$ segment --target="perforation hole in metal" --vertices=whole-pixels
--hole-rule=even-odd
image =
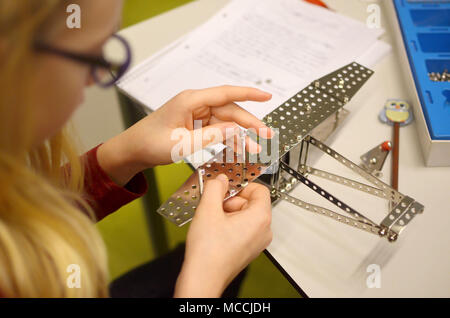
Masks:
[[[323,151],[341,163],[348,168],[360,175],[373,184],[377,185],[379,190],[383,194],[376,194],[380,197],[386,198],[389,197],[389,199],[395,202],[399,202],[403,199],[403,195],[393,189],[378,179],[374,176],[368,173],[363,169],[330,148],[324,144],[312,137],[310,137],[309,142]],[[354,183],[352,183],[351,186],[356,188],[358,186]],[[373,192],[377,189],[372,188]],[[370,188],[369,191],[365,192],[370,192]]]
[[[240,163],[212,163],[205,167],[205,174],[203,178],[204,183],[211,179],[215,179],[219,174],[224,174],[228,177],[229,181],[229,190],[226,198],[230,197],[261,175],[262,169],[264,166],[260,164],[251,163],[247,163],[244,168],[244,165]]]
[[[343,106],[343,103],[332,96],[322,92],[310,85],[264,118],[263,121],[272,128],[278,128],[280,131],[280,138],[279,155],[281,156],[295,146],[318,125],[336,111]]]
[[[198,180],[197,173],[195,173],[177,192],[172,195],[170,199],[157,210],[160,214],[166,217],[173,222],[178,225],[183,224],[191,219],[194,213],[200,197],[198,184],[195,183],[196,179]]]
[[[285,163],[281,161],[281,167],[286,171],[317,193],[321,195],[321,196],[348,213],[353,215],[362,222],[367,224],[376,225],[371,220],[365,217],[335,197],[306,178],[297,172],[292,169]]]
[[[363,223],[360,221],[352,219],[340,214],[322,207],[307,203],[299,199],[290,196],[286,194],[281,194],[281,198],[304,209],[308,211],[328,217],[338,221],[342,223],[364,230],[370,233],[378,234],[379,229],[380,229],[378,225],[371,224],[367,223]]]
[[[178,225],[182,225],[192,219],[200,199],[199,173],[201,170],[203,184],[223,173],[229,178],[230,186],[226,198],[236,195],[241,190],[264,172],[268,166],[256,163],[246,163],[245,166],[238,161],[242,159],[238,154],[228,152],[230,148],[225,148],[222,152],[218,154],[208,162],[198,168],[198,170],[168,199],[157,211],[174,223]],[[220,162],[223,160],[231,158],[231,162]]]
[[[329,94],[331,94],[345,102],[347,102],[354,94],[374,72],[356,63],[352,63],[352,64],[342,68],[337,71],[330,74],[322,78],[318,81],[320,89]]]

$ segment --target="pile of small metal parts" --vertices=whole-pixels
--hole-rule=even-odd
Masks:
[[[428,75],[431,81],[438,82],[450,82],[450,74],[446,68],[443,72],[432,72],[428,73]]]
[[[337,221],[383,237],[393,242],[414,216],[424,211],[424,207],[413,199],[400,193],[363,168],[352,162],[324,144],[313,136],[316,129],[343,111],[342,107],[353,97],[371,76],[374,72],[354,62],[313,82],[269,114],[264,117],[263,121],[267,126],[278,130],[280,141],[275,151],[278,159],[269,163],[250,163],[244,150],[243,155],[233,154],[231,148],[227,148],[199,167],[183,185],[158,209],[158,213],[180,227],[191,220],[201,197],[204,182],[222,173],[228,176],[230,184],[225,200],[236,195],[251,182],[261,182],[271,189],[273,204],[280,200],[285,200],[308,211],[332,218]],[[330,180],[390,201],[392,209],[380,224],[375,223],[308,179],[309,174]],[[328,172],[315,169],[307,165],[308,151],[310,145],[322,151],[371,183],[372,185],[363,184]],[[302,183],[345,212],[348,216],[291,197],[287,194],[299,183]],[[285,160],[301,147],[297,165]],[[264,140],[257,141],[264,145]]]

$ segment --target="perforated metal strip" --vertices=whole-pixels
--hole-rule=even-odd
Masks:
[[[213,179],[222,173],[228,176],[229,180],[229,189],[225,197],[225,200],[235,195],[265,172],[268,168],[268,165],[253,163],[238,163],[242,159],[229,148],[226,148],[215,156],[205,164],[199,167],[183,185],[156,211],[180,227],[191,220],[198,205],[201,196],[200,185],[200,175],[203,185],[210,179]]]
[[[359,90],[373,73],[373,71],[355,62],[352,63],[341,68],[336,71],[325,76],[315,81],[314,86],[321,89],[322,91],[334,96],[346,104]]]
[[[309,203],[293,197],[285,193],[278,191],[276,193],[278,197],[286,201],[299,207],[314,213],[328,217],[340,222],[366,231],[373,234],[378,234],[380,227],[377,225],[368,224],[365,222],[348,217],[333,211],[323,207]]]
[[[343,177],[338,175],[332,174],[332,173],[311,167],[310,166],[300,165],[299,168],[299,172],[302,173],[306,172],[321,178],[340,184],[350,187],[357,190],[362,191],[381,198],[385,199],[389,198],[386,193],[377,188]]]
[[[189,178],[157,211],[160,214],[178,226],[182,226],[191,220],[194,214],[201,197],[199,183],[199,170],[196,170]]]
[[[279,158],[296,146],[316,127],[343,107],[364,84],[374,72],[357,63],[354,62],[312,83],[285,102],[279,107],[263,118],[263,122],[268,126],[272,128],[278,128],[280,133]]]
[[[297,179],[311,189],[326,199],[330,202],[351,215],[357,219],[367,224],[370,224],[376,227],[376,223],[375,223],[366,217],[362,215],[352,208],[328,192],[290,167],[285,162],[280,162],[281,168]]]
[[[380,235],[388,235],[388,239],[391,241],[395,241],[397,237],[405,227],[417,213],[422,213],[424,209],[423,205],[406,196],[403,195],[377,178],[367,172],[363,169],[313,137],[309,136],[305,141],[311,143],[336,160],[357,173],[370,182],[376,185],[380,191],[384,193],[388,199],[397,204],[381,223],[381,228]],[[369,189],[363,187],[363,191]]]
[[[418,213],[422,213],[425,207],[413,199],[407,196],[406,195],[401,202],[397,204],[381,223],[381,226],[399,235],[404,228]]]
[[[358,174],[379,188],[382,192],[386,194],[386,198],[396,203],[400,202],[403,198],[403,195],[384,182],[370,174],[356,164],[341,155],[329,147],[313,137],[309,136],[307,141],[345,166]]]

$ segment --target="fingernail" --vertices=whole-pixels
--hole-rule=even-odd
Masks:
[[[271,135],[273,132],[273,130],[269,127],[267,125],[263,125],[266,126],[263,128],[267,129],[267,130]]]
[[[275,134],[275,132],[270,128],[266,125],[263,125],[266,127],[263,129],[267,129],[267,135],[266,133],[267,138],[273,138]]]
[[[270,128],[269,129],[271,138],[275,136],[275,132]]]
[[[272,97],[271,96],[273,95],[271,93],[264,91],[260,90],[264,95]]]
[[[221,173],[223,174],[220,174],[215,178],[223,182],[228,182],[228,178],[225,174]]]

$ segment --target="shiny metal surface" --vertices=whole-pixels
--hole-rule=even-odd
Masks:
[[[357,223],[351,224],[352,220],[371,224],[372,226],[369,232],[373,232],[375,228],[378,229],[378,233],[381,237],[386,236],[389,241],[394,242],[409,222],[419,213],[423,212],[424,206],[411,198],[402,194],[369,173],[362,168],[313,137],[310,136],[303,142],[310,143],[342,164],[367,180],[375,186],[365,184],[324,171],[307,166],[306,162],[300,164],[297,172],[286,164],[281,162],[282,169],[288,172],[298,180],[306,185],[322,196],[348,213],[353,216],[349,222],[344,222],[359,228]],[[306,177],[310,174],[347,186],[390,201],[395,205],[383,220],[380,225],[378,225],[366,218],[363,214],[356,211],[317,185]],[[327,215],[326,208],[324,214]]]
[[[361,167],[339,154],[319,140],[328,137],[347,114],[342,108],[356,93],[372,75],[372,71],[356,63],[352,63],[315,81],[263,118],[267,126],[278,129],[280,144],[275,148],[276,158],[268,163],[255,162],[253,157],[245,152],[245,135],[241,135],[241,145],[240,154],[235,154],[231,148],[226,148],[196,170],[186,182],[158,209],[159,213],[180,227],[192,219],[203,191],[204,183],[222,173],[228,176],[230,185],[225,200],[235,196],[250,183],[256,181],[264,184],[271,189],[272,203],[276,204],[281,198],[309,211],[330,217],[338,221],[371,233],[387,236],[388,240],[395,241],[400,233],[416,213],[423,212],[423,206],[412,199],[403,195]],[[395,205],[380,226],[307,178],[309,173],[388,200]],[[307,162],[310,143],[368,181],[373,185],[368,185],[308,166]],[[286,194],[301,182],[327,200],[349,214],[349,217],[322,207],[305,202]],[[295,169],[281,160],[294,148],[300,151],[296,162],[291,162]],[[255,137],[250,132],[249,136],[267,148],[270,141]],[[270,173],[271,177],[265,183],[257,178],[266,173]]]
[[[379,145],[373,148],[364,154],[360,157],[362,161],[362,167],[371,174],[377,177],[381,177],[382,175],[381,171],[387,157],[389,153],[389,150],[384,149],[383,146],[386,143],[391,147],[391,142],[383,142]]]

